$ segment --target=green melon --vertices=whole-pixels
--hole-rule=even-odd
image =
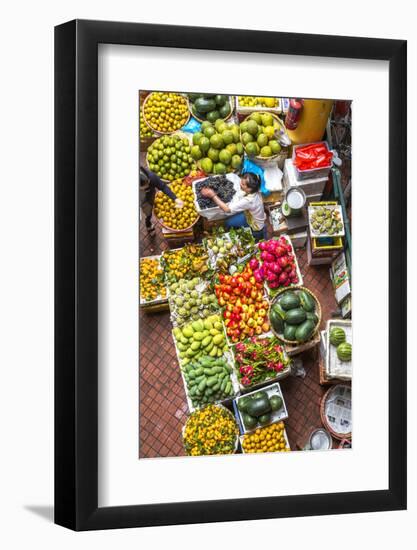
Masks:
[[[333,327],[330,332],[330,343],[335,346],[337,347],[338,346],[342,343],[346,341],[346,336],[345,332],[342,328],[338,327]]]
[[[337,355],[340,360],[346,362],[351,361],[352,349],[352,348],[351,344],[347,342],[342,342],[344,343],[339,344],[337,348]]]

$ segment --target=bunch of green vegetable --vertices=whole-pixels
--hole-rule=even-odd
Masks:
[[[226,358],[214,358],[207,355],[204,355],[196,360],[193,360],[183,368],[183,374],[186,381],[188,393],[192,403],[193,407],[199,407],[206,404],[220,401],[234,395],[234,391],[232,381],[230,376],[232,369],[227,363]]]

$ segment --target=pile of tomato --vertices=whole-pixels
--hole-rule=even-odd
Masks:
[[[230,340],[235,343],[249,337],[269,331],[268,312],[269,305],[264,296],[264,287],[262,282],[257,282],[253,274],[252,269],[248,263],[241,272],[237,272],[233,275],[220,274],[218,277],[219,281],[215,286],[215,293],[219,304],[223,309],[223,316],[227,334]]]

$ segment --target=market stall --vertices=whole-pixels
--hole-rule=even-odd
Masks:
[[[300,143],[296,136],[298,115],[304,135],[309,124],[287,98],[161,93],[152,92],[141,96],[140,143],[140,162],[166,182],[183,204],[180,208],[160,190],[156,195],[152,212],[157,234],[149,236],[141,223],[140,294],[140,395],[146,408],[141,406],[141,425],[158,426],[157,408],[147,404],[162,403],[171,433],[162,439],[174,441],[149,448],[143,435],[140,456],[160,456],[268,452],[312,449],[316,430],[322,430],[332,447],[339,447],[338,433],[344,441],[351,442],[350,409],[350,386],[352,374],[351,285],[346,253],[351,257],[349,205],[337,199],[342,191],[340,172],[333,164],[333,153],[328,144],[323,126],[312,143]],[[257,173],[267,218],[266,238],[260,240],[249,227],[226,228],[225,222],[231,214],[201,190],[211,188],[227,208],[241,193],[241,176],[246,172]],[[327,388],[339,388],[345,403],[339,412],[340,431],[331,423],[334,401],[323,401]],[[147,338],[154,343],[150,353],[150,345],[141,347]],[[153,337],[156,332],[160,341],[160,350]],[[306,113],[315,112],[310,102]],[[303,99],[294,103],[302,109]]]

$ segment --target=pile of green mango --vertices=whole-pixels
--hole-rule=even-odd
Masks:
[[[214,403],[229,398],[234,395],[234,389],[230,375],[232,371],[225,358],[216,358],[204,355],[197,359],[192,359],[183,369],[183,374],[186,381],[187,389],[189,397],[192,403],[193,407],[199,407],[209,403]]]
[[[228,348],[220,315],[211,315],[205,319],[198,320],[173,329],[173,334],[179,354],[180,362],[183,367],[193,360],[203,355],[219,359]]]
[[[207,288],[203,290],[197,290],[196,288],[202,281],[198,277],[190,280],[181,279],[180,281],[171,283],[169,287],[169,302],[171,314],[171,320],[175,325],[180,326],[187,322],[195,321],[201,318],[207,317],[213,314],[213,311],[217,310],[217,300],[215,295]]]

